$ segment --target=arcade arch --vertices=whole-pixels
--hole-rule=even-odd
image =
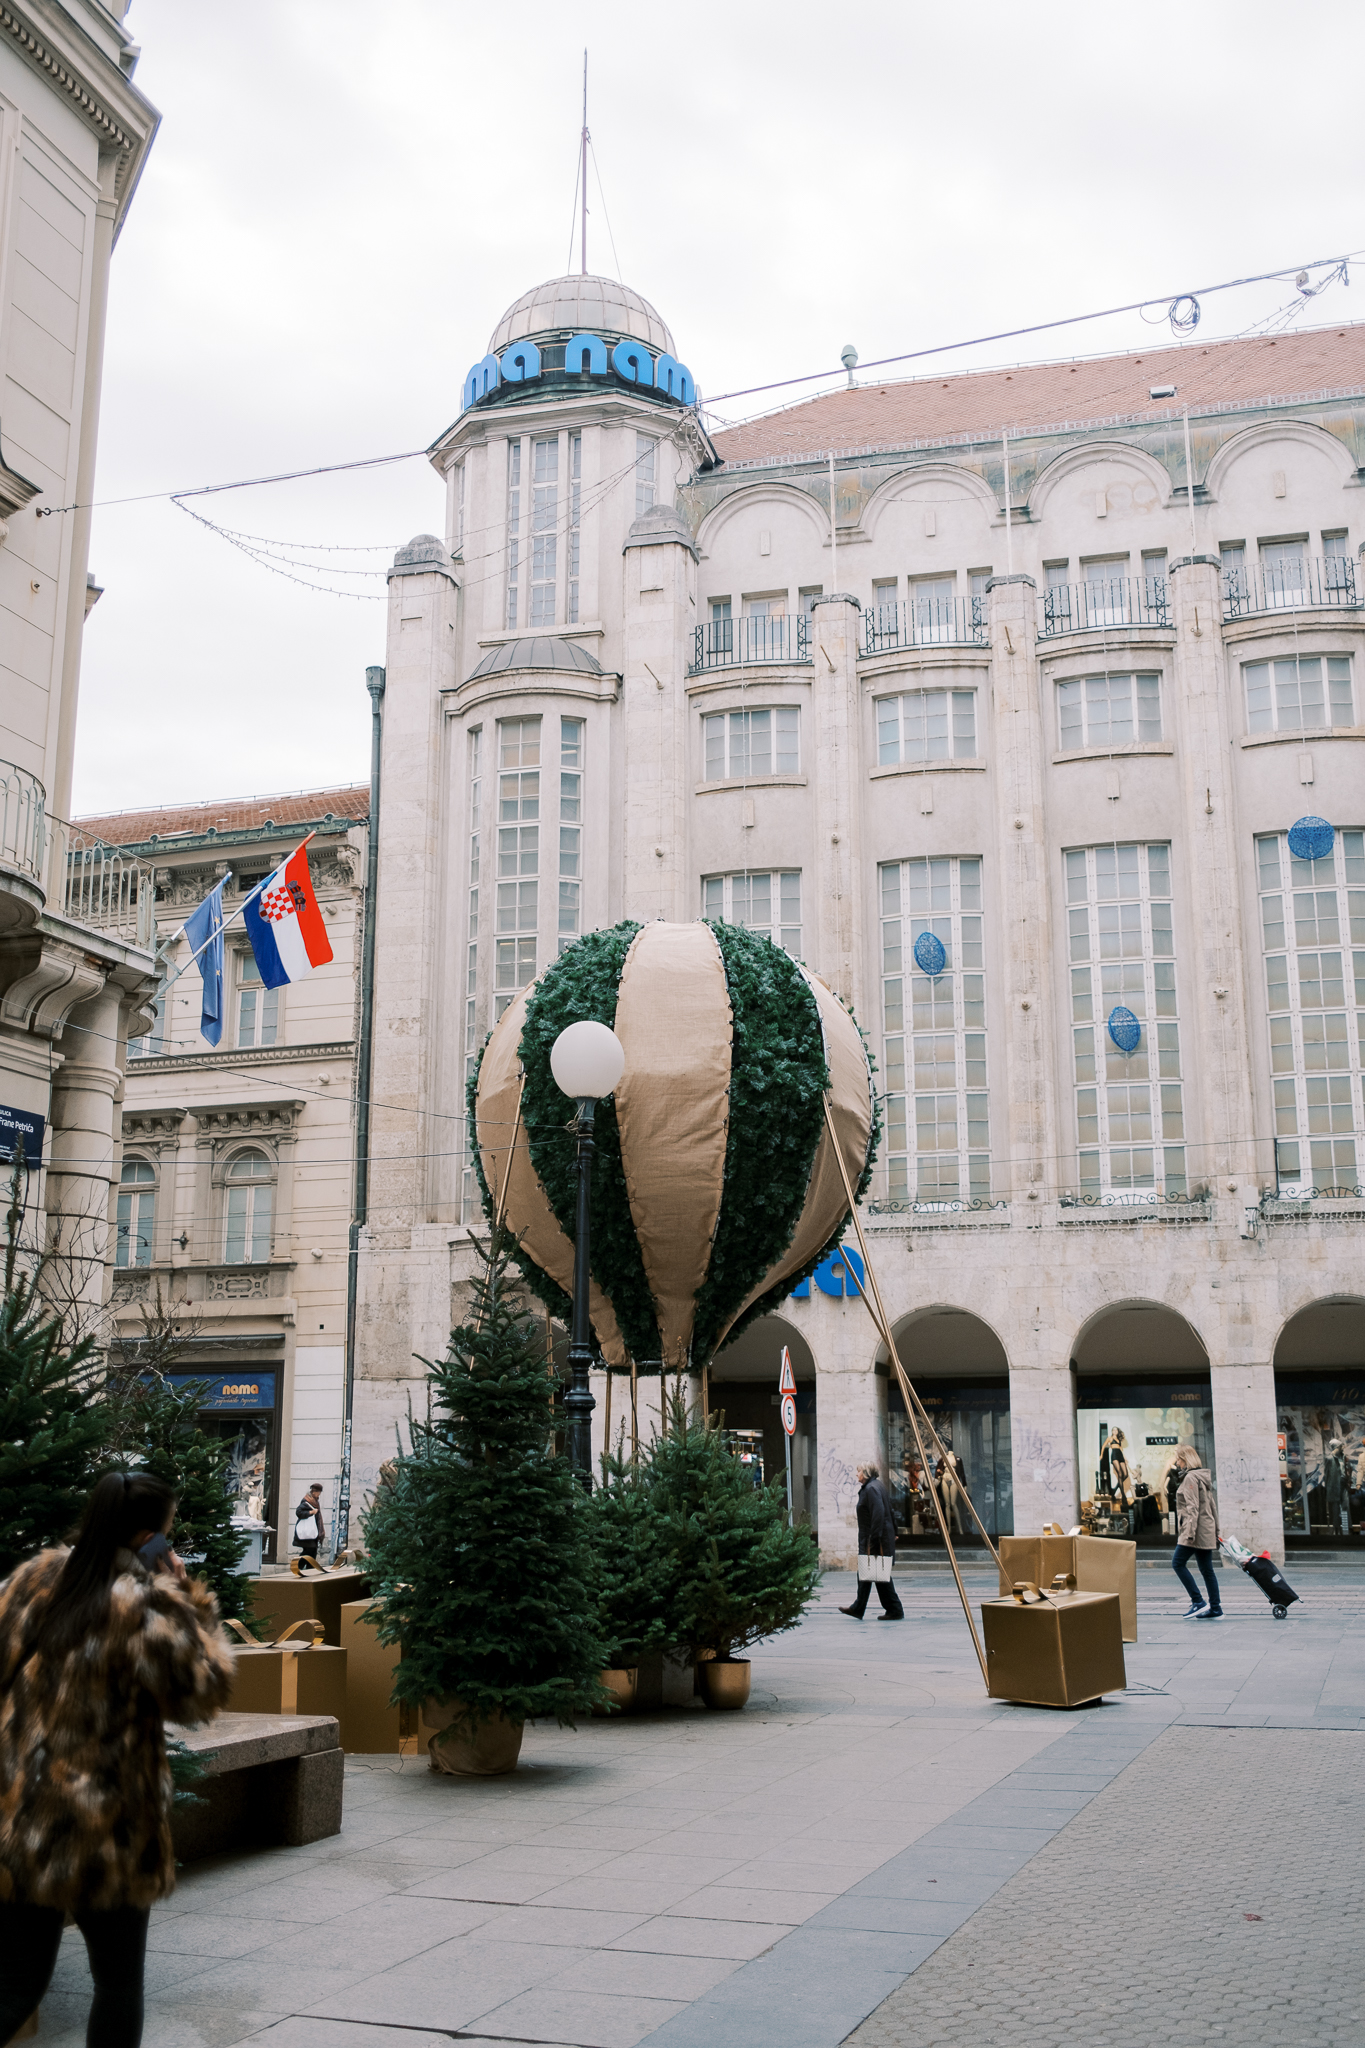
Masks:
[[[1365,1298],[1339,1295],[1308,1303],[1284,1323],[1273,1353],[1284,1528],[1288,1544],[1338,1547],[1365,1541]]]
[[[761,1445],[764,1479],[780,1478],[785,1474],[786,1446],[776,1399],[782,1350],[788,1349],[797,1383],[797,1431],[792,1443],[793,1500],[797,1518],[818,1526],[818,1428],[816,1363],[808,1341],[794,1323],[776,1313],[760,1319],[717,1353],[706,1373],[705,1397],[709,1412],[723,1411],[725,1429],[754,1433]]]
[[[1170,1543],[1175,1538],[1173,1463],[1178,1447],[1191,1444],[1217,1476],[1209,1356],[1200,1335],[1181,1313],[1160,1302],[1132,1300],[1107,1305],[1083,1324],[1072,1351],[1076,1393],[1077,1469],[1081,1503],[1091,1503],[1098,1531],[1150,1543]]]
[[[889,1479],[900,1528],[907,1543],[939,1544],[941,1516],[956,1541],[980,1545],[979,1533],[957,1490],[964,1485],[993,1538],[1013,1532],[1013,1497],[1008,1356],[997,1332],[977,1314],[951,1304],[933,1304],[904,1315],[892,1325],[898,1356],[955,1467],[940,1474],[934,1452],[929,1451],[931,1471],[924,1472],[899,1386],[884,1346],[877,1346],[876,1368],[886,1389]]]

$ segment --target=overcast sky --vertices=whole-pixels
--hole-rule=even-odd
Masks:
[[[461,381],[508,302],[569,265],[582,51],[590,46],[590,122],[614,238],[590,177],[589,268],[620,275],[657,305],[706,394],[835,366],[845,341],[874,358],[1365,248],[1364,164],[1355,94],[1364,37],[1358,0],[1323,0],[1296,15],[1267,0],[1127,7],[983,0],[970,9],[909,5],[575,4],[552,0],[488,7],[471,0],[133,0],[127,24],[144,48],[136,78],[164,119],[113,260],[97,494],[99,501],[425,447],[458,413]],[[164,499],[98,511],[90,564],[107,591],[86,629],[76,772],[77,813],[360,781],[369,775],[365,665],[384,660],[382,575],[354,579],[361,601],[324,596],[257,565]],[[193,501],[218,524],[286,543],[353,551],[302,558],[381,570],[406,538],[444,523],[436,474],[422,461]],[[1134,315],[938,359],[956,367],[1136,348],[1170,336]],[[1198,340],[1240,333],[1293,296],[1274,283],[1206,299]],[[1354,284],[1324,293],[1305,325],[1365,316],[1365,261]],[[780,398],[722,406],[734,417]]]

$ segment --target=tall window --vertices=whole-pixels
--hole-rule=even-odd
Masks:
[[[1086,676],[1057,683],[1059,738],[1061,750],[1124,745],[1133,741],[1146,742],[1159,741],[1162,735],[1159,674],[1151,673]]]
[[[539,826],[541,721],[539,717],[499,721],[498,865],[495,949],[495,1016],[501,1016],[517,991],[535,979],[538,909]]]
[[[1333,1189],[1356,1192],[1360,1186],[1365,1130],[1361,1067],[1365,1048],[1365,832],[1337,832],[1331,852],[1319,860],[1302,860],[1290,853],[1286,835],[1262,836],[1256,841],[1265,954],[1279,1186],[1286,1195]]]
[[[954,598],[955,592],[955,577],[910,578],[911,611],[916,639],[921,643],[951,642],[956,639]]]
[[[799,769],[799,707],[786,706],[773,709],[748,710],[706,715],[703,719],[706,782],[797,773]]]
[[[1128,557],[1122,556],[1090,561],[1082,564],[1085,604],[1085,623],[1093,627],[1125,624],[1129,617],[1127,579]]]
[[[521,493],[522,447],[520,439],[511,439],[508,444],[507,574],[506,628],[513,631],[518,625],[521,554]]]
[[[558,909],[558,951],[563,952],[581,932],[582,846],[582,821],[585,721],[564,716],[560,722],[559,894]]]
[[[226,1208],[225,1263],[267,1263],[271,1252],[273,1193],[273,1169],[268,1154],[257,1148],[247,1148],[235,1154],[228,1165],[226,1173]]]
[[[657,439],[638,432],[636,438],[635,483],[635,518],[639,517],[656,502]]]
[[[237,1043],[239,1048],[272,1046],[277,1042],[278,1032],[280,990],[263,988],[259,969],[252,953],[238,954]]]
[[[975,690],[919,690],[877,700],[878,758],[880,765],[924,762],[941,759],[968,759],[976,757]]]
[[[1305,539],[1279,543],[1263,543],[1260,548],[1260,562],[1267,605],[1271,607],[1303,605],[1309,601],[1307,543]]]
[[[152,1164],[140,1158],[128,1158],[123,1162],[116,1208],[115,1266],[121,1268],[149,1267],[152,1259],[156,1193],[156,1174]]]
[[[1224,543],[1220,549],[1221,572],[1225,597],[1234,600],[1245,600],[1248,594],[1246,567],[1246,551],[1244,542]]]
[[[529,624],[533,627],[551,626],[556,622],[557,541],[559,448],[558,435],[535,438],[532,442],[533,479],[531,577]]]
[[[1351,663],[1349,656],[1305,656],[1250,663],[1243,666],[1249,732],[1296,731],[1351,725],[1354,721]]]
[[[1124,1200],[1187,1192],[1179,1037],[1173,945],[1169,845],[1108,844],[1065,852],[1080,1186],[1082,1192]]]
[[[732,874],[708,877],[703,880],[703,919],[739,924],[768,936],[796,958],[801,954],[801,876],[799,871]]]
[[[463,546],[464,532],[466,467],[463,462],[457,466],[455,473],[455,552],[460,552]]]
[[[981,859],[942,857],[887,863],[880,867],[887,1148],[890,1196],[933,1204],[953,1204],[990,1195],[989,1127],[985,1023]]]
[[[579,622],[579,588],[581,545],[582,432],[571,432],[568,437],[569,481],[569,507],[566,621],[571,624]]]
[[[481,844],[481,806],[483,773],[483,729],[475,727],[468,737],[469,804],[469,840],[464,1030],[464,1071],[466,1086],[476,1070],[478,1049],[477,985]],[[470,1220],[474,1214],[475,1189],[472,1165],[466,1164],[462,1173],[463,1220]]]

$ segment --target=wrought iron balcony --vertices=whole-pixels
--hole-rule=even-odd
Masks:
[[[122,942],[150,950],[154,940],[154,885],[152,873],[123,848],[107,844],[75,825],[48,815],[48,906],[73,922]]]
[[[1224,617],[1226,621],[1257,614],[1315,609],[1359,609],[1365,601],[1355,562],[1351,556],[1316,558],[1307,555],[1271,564],[1237,566],[1223,571]]]
[[[1078,584],[1056,584],[1039,596],[1039,638],[1049,638],[1072,633],[1141,625],[1169,628],[1173,623],[1170,612],[1168,583],[1164,577],[1131,578],[1120,576],[1088,579]]]
[[[983,596],[939,600],[919,598],[871,607],[864,614],[864,655],[871,655],[903,648],[959,644],[988,645],[987,605]]]
[[[45,789],[35,776],[11,763],[0,761],[0,864],[28,878],[41,887],[48,834]]]
[[[695,629],[695,654],[690,674],[716,669],[763,664],[806,662],[810,660],[809,616],[803,613],[794,616],[746,617],[714,621]]]

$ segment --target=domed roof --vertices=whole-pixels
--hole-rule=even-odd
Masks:
[[[550,280],[523,295],[503,315],[490,339],[489,352],[499,356],[512,342],[563,329],[629,336],[644,343],[655,353],[675,353],[672,335],[655,309],[640,294],[614,280],[591,275],[570,275]]]
[[[536,669],[564,672],[578,671],[597,676],[604,674],[601,665],[587,649],[557,636],[521,637],[497,647],[484,656],[469,677],[470,681],[503,672]]]

